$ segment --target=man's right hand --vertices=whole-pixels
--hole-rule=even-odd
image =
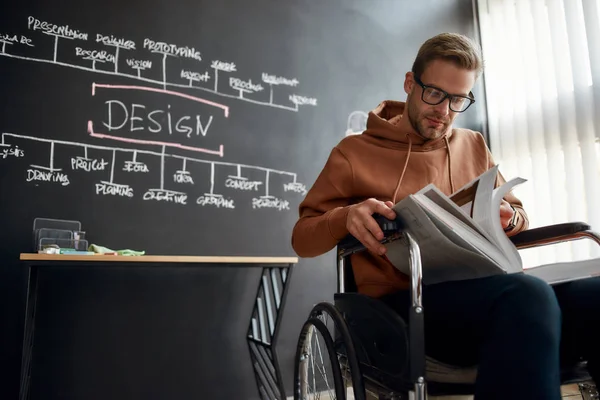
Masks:
[[[384,202],[371,198],[360,203],[350,206],[347,217],[346,224],[348,231],[368,249],[372,252],[380,255],[384,255],[386,251],[385,247],[378,242],[384,238],[383,232],[372,215],[377,213],[391,220],[396,219],[396,213],[392,210],[393,204],[391,201]]]

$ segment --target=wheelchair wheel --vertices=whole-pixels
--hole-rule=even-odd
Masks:
[[[330,334],[334,339],[335,350],[340,367],[344,384],[345,393],[348,399],[363,400],[367,399],[365,387],[357,355],[351,335],[345,320],[341,313],[333,304],[326,302],[322,302],[314,306],[310,314],[310,318],[315,318],[323,322]]]
[[[315,400],[319,399],[338,400],[346,400],[345,390],[339,365],[334,347],[333,340],[326,327],[320,319],[310,318],[304,324],[299,337],[295,360],[294,400]]]

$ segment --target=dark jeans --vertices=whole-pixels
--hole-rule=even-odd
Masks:
[[[471,280],[443,283],[423,287],[426,351],[429,356],[450,364],[467,366],[478,365],[478,373],[475,391],[475,400],[495,399],[510,400],[524,399],[560,400],[560,366],[576,362],[581,356],[589,361],[589,371],[596,383],[600,384],[600,277],[570,282],[552,287],[540,280],[523,274],[511,274]],[[409,291],[401,291],[381,298],[406,320],[411,297]]]

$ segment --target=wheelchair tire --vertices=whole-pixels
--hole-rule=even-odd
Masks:
[[[310,356],[307,357],[307,345],[309,342],[312,347],[313,339],[316,330],[324,340],[326,349],[326,354],[329,358],[329,363],[332,370],[333,389],[335,392],[335,398],[331,397],[331,388],[328,381],[325,381],[329,389],[330,396],[326,398],[333,400],[346,400],[346,396],[344,384],[341,373],[340,367],[332,338],[327,328],[323,322],[316,318],[309,318],[304,324],[299,336],[295,358],[294,383],[294,400],[310,400],[320,398],[320,394],[315,394],[314,398],[307,393],[305,386],[307,383],[308,371],[305,372],[302,364],[308,361]],[[319,359],[323,359],[322,349],[319,346]],[[315,377],[314,364],[314,359],[312,363],[313,371],[313,382]],[[324,371],[319,371],[322,376]]]
[[[344,355],[350,368],[350,376],[355,400],[367,400],[366,393],[363,377],[352,337],[349,329],[344,318],[341,313],[333,304],[326,302],[322,302],[315,305],[311,311],[309,318],[318,318],[325,313],[329,315],[333,321],[337,334],[343,343],[346,350]]]

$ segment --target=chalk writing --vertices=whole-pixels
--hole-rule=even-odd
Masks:
[[[143,196],[143,200],[151,200],[169,202],[183,205],[187,204],[187,194],[185,193],[168,190],[160,189],[149,189]]]
[[[101,171],[105,170],[105,169],[108,164],[108,162],[103,159],[98,160],[96,159],[91,159],[79,156],[71,158],[71,168],[74,170],[83,170],[88,172],[93,171]]]
[[[130,59],[126,59],[126,62],[129,67],[136,69],[142,69],[142,70],[146,69],[150,69],[152,66],[152,62],[148,60],[140,60],[129,58]]]
[[[143,42],[143,48],[150,50],[150,51],[178,57],[190,58],[198,61],[202,61],[201,53],[194,48],[186,46],[180,46],[173,44],[169,44],[165,42],[156,41],[146,38]]]
[[[280,199],[273,196],[261,196],[258,198],[252,198],[252,208],[255,209],[266,208],[270,208],[275,209],[280,211],[284,210],[288,210],[290,209],[289,205],[289,201]]]
[[[133,189],[127,185],[119,184],[103,181],[99,182],[101,183],[96,183],[95,187],[97,195],[110,195],[115,196],[132,198],[134,194],[133,193]]]
[[[59,36],[66,38],[84,40],[88,40],[88,34],[72,29],[67,25],[63,26],[59,26],[48,22],[39,20],[29,15],[28,20],[28,29],[33,30],[42,30],[44,33]]]
[[[307,191],[306,186],[303,184],[294,182],[292,183],[288,183],[284,184],[284,191],[286,192],[290,191],[298,193],[301,193],[302,195],[306,195]]]
[[[194,182],[191,175],[190,175],[189,171],[185,171],[179,170],[173,175],[174,182],[179,183],[185,183],[194,184]]]
[[[247,191],[259,191],[259,186],[263,184],[263,182],[257,181],[251,181],[243,177],[239,177],[229,176],[225,182],[225,187],[235,189]]]
[[[290,79],[278,76],[272,75],[266,73],[262,73],[262,79],[265,83],[273,85],[285,85],[295,87],[299,84],[299,82],[296,78]]]
[[[213,60],[211,64],[211,68],[227,72],[236,72],[236,66],[234,63],[218,61],[219,60]]]
[[[296,95],[295,94],[289,96],[289,100],[298,105],[308,105],[317,106],[317,100],[316,98],[312,98]]]
[[[27,181],[41,181],[59,183],[65,186],[69,184],[69,177],[54,166],[54,149],[57,145],[74,147],[84,149],[85,155],[70,158],[72,169],[84,171],[99,171],[108,175],[107,179],[95,184],[95,194],[102,196],[112,196],[128,198],[134,197],[134,190],[127,184],[114,183],[115,161],[117,152],[132,154],[133,159],[125,162],[125,170],[139,168],[139,172],[146,171],[147,165],[136,160],[138,154],[158,157],[160,161],[160,189],[151,189],[144,193],[143,199],[169,203],[187,204],[188,194],[180,192],[169,190],[164,187],[165,166],[165,158],[180,159],[183,165],[172,176],[175,183],[195,184],[194,180],[185,165],[190,162],[210,165],[210,193],[206,193],[196,198],[195,205],[227,209],[235,209],[235,200],[214,193],[215,175],[215,167],[237,168],[237,175],[228,175],[225,186],[230,189],[255,192],[264,188],[267,195],[252,199],[252,208],[272,208],[281,211],[290,209],[289,201],[268,195],[269,176],[275,174],[287,176],[294,182],[290,188],[299,188],[305,186],[296,182],[296,174],[292,172],[281,171],[258,166],[240,164],[189,157],[166,153],[164,144],[160,144],[161,148],[160,152],[152,150],[114,147],[81,143],[6,133],[2,133],[0,144],[0,156],[5,150],[17,152],[20,157],[26,155],[21,149],[6,142],[7,137],[16,140],[27,140],[49,144],[50,156],[47,166],[32,165],[27,171]],[[266,174],[266,182],[254,181],[242,176],[242,171],[247,169],[262,171]],[[89,158],[87,154],[89,149],[111,152],[112,156],[111,161],[107,161],[103,158]]]
[[[75,47],[76,55],[84,58],[85,59],[95,60],[97,61],[115,63],[115,58],[114,54],[111,54],[103,50],[102,51],[94,50],[86,50],[80,47]]]
[[[123,169],[123,171],[128,172],[141,172],[145,173],[149,172],[149,168],[148,167],[145,163],[141,162],[133,161],[125,161]]]
[[[234,209],[235,207],[233,199],[226,199],[221,195],[205,193],[204,195],[199,197],[196,202],[198,205],[205,206],[214,206],[218,208]]]
[[[28,168],[26,182],[37,181],[42,181],[55,183],[59,183],[63,186],[67,186],[70,182],[67,175],[63,173],[56,171],[42,171],[35,169],[29,169]]]
[[[183,133],[186,137],[190,138],[192,134],[206,136],[213,119],[211,114],[203,122],[201,115],[190,116],[186,115],[177,118],[173,118],[171,111],[171,105],[168,105],[166,110],[159,109],[147,112],[144,104],[131,104],[129,108],[123,102],[116,100],[109,100],[104,103],[107,107],[108,122],[101,122],[109,131],[122,129],[129,121],[129,131],[145,130],[154,133],[161,133],[165,128],[171,136],[174,132]],[[117,114],[123,116],[119,119],[113,118],[113,105],[119,106],[121,111]]]
[[[92,39],[95,43],[113,48],[108,51],[100,49],[91,49],[79,45],[75,52],[80,59],[92,61],[91,66],[59,61],[59,43],[66,39],[88,40],[88,33],[82,32],[67,25],[58,25],[30,16],[27,20],[27,28],[35,32],[40,32],[54,37],[54,48],[50,59],[12,54],[8,50],[20,45],[33,47],[34,38],[9,34],[0,34],[0,56],[39,63],[45,63],[108,75],[112,75],[160,85],[166,90],[167,86],[185,88],[208,92],[217,96],[236,99],[254,104],[295,112],[303,105],[317,106],[317,99],[295,95],[289,98],[290,104],[276,104],[273,100],[273,87],[289,86],[294,87],[300,86],[297,78],[287,78],[276,74],[262,73],[262,81],[270,86],[269,102],[248,97],[253,93],[263,91],[262,85],[253,83],[252,79],[232,81],[229,86],[240,92],[236,95],[219,91],[219,72],[231,73],[238,70],[235,62],[216,60],[211,60],[211,67],[215,72],[211,75],[207,72],[201,73],[188,70],[182,71],[182,78],[189,80],[184,84],[179,80],[175,82],[169,82],[166,77],[174,75],[167,73],[167,57],[189,58],[196,61],[202,61],[201,53],[195,47],[185,46],[145,38],[141,48],[132,40],[111,34],[95,33]],[[133,71],[129,73],[119,71],[119,50],[128,51],[146,51],[162,54],[162,61],[157,68],[162,68],[159,74],[153,73],[151,77],[143,76],[142,71],[157,67],[154,62],[128,57],[127,66]],[[193,82],[207,82],[212,80],[215,86],[193,85]],[[96,63],[108,63],[113,65],[108,68],[96,69]],[[171,90],[171,94],[186,95]],[[179,69],[180,63],[174,63]],[[162,75],[162,79],[156,78]]]
[[[264,88],[259,84],[254,84],[251,79],[247,81],[244,81],[238,78],[234,78],[232,76],[229,80],[230,85],[232,88],[246,92],[258,92],[263,90]]]
[[[118,47],[125,49],[132,50],[136,49],[135,42],[121,38],[117,38],[111,35],[106,36],[101,34],[96,34],[96,42],[103,43],[101,44]]]
[[[0,42],[12,44],[14,43],[26,45],[30,47],[35,47],[32,43],[32,39],[29,38],[23,35],[20,36],[16,35],[0,34]]]
[[[2,159],[6,159],[7,157],[11,157],[20,158],[25,156],[24,151],[20,149],[19,149],[18,145],[13,148],[8,146],[1,146],[0,149],[0,156]],[[1,148],[3,147],[9,147],[7,148]]]
[[[207,82],[210,78],[208,72],[201,74],[200,73],[186,70],[181,70],[181,78],[189,79],[191,81],[203,82]]]

